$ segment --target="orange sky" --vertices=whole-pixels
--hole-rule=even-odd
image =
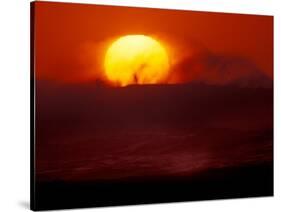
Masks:
[[[93,79],[103,71],[102,67],[105,48],[111,40],[120,36],[130,34],[142,34],[151,35],[160,39],[175,51],[176,57],[180,57],[190,50],[186,47],[191,43],[195,46],[199,46],[205,48],[213,53],[223,55],[232,55],[246,58],[253,62],[268,76],[272,78],[273,74],[273,17],[269,16],[261,16],[215,13],[152,9],[106,6],[101,6],[86,4],[53,3],[47,2],[35,2],[35,66],[37,79],[48,79],[62,81],[74,81],[89,80]]]

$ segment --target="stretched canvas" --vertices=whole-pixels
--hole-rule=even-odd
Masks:
[[[273,16],[267,16],[178,10],[47,2],[31,2],[31,96],[31,157],[31,209],[39,210],[187,201],[268,196],[273,196]]]

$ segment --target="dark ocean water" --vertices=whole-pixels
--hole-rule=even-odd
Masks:
[[[126,131],[120,131],[116,130],[109,133],[97,133],[93,136],[89,135],[82,138],[73,136],[66,137],[65,141],[55,142],[45,147],[41,147],[48,149],[45,154],[38,152],[38,162],[37,177],[41,180],[65,180],[76,181],[99,180],[110,180],[134,177],[165,176],[178,176],[191,175],[198,172],[214,168],[224,168],[254,165],[273,162],[273,134],[272,130],[256,131],[248,131],[210,128],[197,130],[195,129],[159,129],[130,129]]]
[[[142,86],[131,86],[123,88],[116,88],[98,87],[90,85],[73,86],[38,81],[37,85],[36,144],[37,159],[36,163],[36,175],[39,180],[66,180],[74,181],[115,179],[146,176],[188,175],[206,169],[214,168],[231,167],[269,162],[273,160],[273,88],[228,86],[212,86],[203,84]]]
[[[35,181],[36,209],[47,209],[148,203],[161,202],[264,196],[273,195],[273,88],[227,86],[214,86],[198,84],[192,85],[134,86],[122,88],[111,88],[91,86],[72,86],[41,82],[37,82],[36,121],[36,160]]]

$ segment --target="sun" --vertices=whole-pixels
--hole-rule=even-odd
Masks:
[[[170,68],[169,61],[168,53],[164,47],[160,42],[156,40],[151,37],[143,35],[127,35],[119,38],[110,45],[106,52],[104,62],[105,74],[108,80],[112,82],[113,84],[121,86],[125,86],[131,84],[154,84],[163,82],[167,76]]]

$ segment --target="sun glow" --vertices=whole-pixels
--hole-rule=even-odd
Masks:
[[[107,50],[104,61],[105,73],[107,79],[116,85],[123,86],[131,84],[154,84],[163,82],[167,76],[169,71],[169,58],[167,52],[161,43],[152,38],[148,36],[142,35],[128,35],[119,38],[111,44]]]

